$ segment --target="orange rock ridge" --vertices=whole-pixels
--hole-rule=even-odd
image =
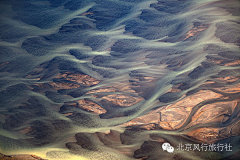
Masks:
[[[225,127],[221,127],[217,128],[213,126],[214,127],[208,127],[198,128],[188,132],[185,134],[197,140],[207,143],[214,143],[219,140],[233,136],[236,136],[240,134],[240,130],[239,123],[240,121],[238,121],[234,123]]]
[[[94,89],[87,92],[86,94],[90,94],[99,93],[104,93],[111,92],[115,92],[117,89],[113,87],[112,88],[108,87],[109,88],[104,88]]]
[[[14,155],[8,156],[0,153],[0,160],[45,160],[37,156],[33,155],[24,155],[18,154],[20,155]]]
[[[60,73],[54,77],[55,79],[64,80],[68,82],[50,82],[48,84],[53,87],[52,88],[56,90],[67,89],[74,89],[79,88],[82,86],[80,85],[87,86],[91,86],[96,85],[101,81],[97,79],[89,76],[90,75],[78,74],[80,73],[63,72],[65,73]],[[33,84],[36,86],[40,87],[44,87],[44,83],[42,84]]]
[[[84,99],[82,100],[77,101],[79,107],[85,110],[96,113],[97,114],[103,114],[107,112],[106,110],[97,104],[89,100]]]
[[[216,99],[222,97],[222,95],[209,90],[200,90],[200,91],[181,100],[169,106],[164,106],[152,111],[146,115],[136,118],[131,121],[124,124],[126,126],[142,125],[146,125],[150,123],[152,123],[156,124],[163,129],[168,130],[174,130],[180,128],[184,123],[188,117],[193,107],[202,102],[211,99]]]
[[[225,93],[239,93],[240,91],[240,83],[232,86],[221,87],[217,88],[214,89]]]
[[[96,103],[90,100],[86,99],[81,99],[83,100],[79,100],[74,102],[66,102],[65,105],[72,106],[78,108],[80,108],[89,112],[92,112],[98,114],[103,114],[107,112],[106,110]],[[72,115],[74,113],[67,113],[66,116]]]
[[[230,76],[232,77],[224,77],[214,78],[223,82],[234,82],[240,79],[238,77],[234,77]]]
[[[143,98],[138,96],[138,95],[132,88],[131,90],[131,85],[127,83],[126,85],[120,84],[113,86],[109,86],[103,87],[96,89],[91,90],[86,93],[86,95],[91,94],[93,95],[90,95],[96,98],[103,99],[104,99],[116,105],[118,105],[122,107],[128,107],[138,103],[139,102],[143,100]],[[111,93],[121,92],[118,94],[113,94]],[[129,95],[127,94],[131,94],[131,96]]]
[[[78,84],[71,83],[61,82],[49,82],[49,83],[55,90],[68,89],[72,89],[79,88],[82,87]]]
[[[240,60],[235,60],[235,61],[227,63],[227,64],[224,65],[226,66],[230,66],[239,65],[240,64]]]
[[[85,86],[90,86],[98,84],[101,81],[97,79],[89,76],[90,75],[79,74],[79,73],[63,72],[65,73],[60,73],[56,76],[54,77],[57,78],[67,80],[72,82],[76,82]]]
[[[143,98],[141,97],[136,97],[120,94],[110,94],[112,95],[108,95],[103,97],[102,98],[107,100],[111,102],[116,105],[118,105],[122,107],[126,107],[131,106],[138,103],[139,102],[143,100]]]
[[[232,115],[234,110],[237,105],[237,102],[239,101],[233,101],[229,102],[221,102],[210,104],[205,105],[198,110],[193,116],[191,121],[186,128],[188,128],[194,125],[202,123],[215,122],[225,122],[229,118],[228,116]]]
[[[10,62],[3,62],[5,63],[1,63],[0,66],[1,67],[9,63]]]
[[[192,29],[188,31],[186,35],[184,40],[188,39],[188,38],[192,37],[200,32],[201,32],[207,29],[208,27],[208,25],[200,25],[200,26],[192,28]]]
[[[193,108],[194,107],[202,102],[209,100],[216,99],[228,99],[228,97],[224,97],[220,94],[209,90],[201,90],[196,93],[192,95],[186,97],[172,105],[166,106],[161,107],[145,115],[136,118],[122,125],[127,126],[139,126],[144,129],[149,130],[156,129],[171,130],[175,130],[183,126],[184,123],[188,117]],[[186,129],[199,124],[203,124],[212,122],[215,123],[221,123],[226,122],[233,113],[237,105],[240,101],[240,99],[236,99],[236,100],[224,102],[217,102],[204,105],[194,113],[189,124],[184,128]],[[239,121],[233,124],[226,127],[215,128],[213,127],[203,128],[199,128],[186,133],[186,135],[190,136],[197,140],[206,142],[210,142],[214,143],[218,140],[232,136],[240,134],[240,129],[237,125]],[[215,88],[214,89],[227,93],[240,93],[240,84],[225,87]],[[235,77],[223,77],[217,79],[224,81],[233,82],[239,79]],[[213,81],[207,81],[202,85],[210,85],[216,83]],[[233,130],[234,127],[234,131],[230,135],[230,130]],[[171,89],[171,91],[174,90],[176,86]]]

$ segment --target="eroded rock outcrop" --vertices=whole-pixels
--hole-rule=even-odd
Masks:
[[[45,160],[37,156],[33,155],[24,155],[18,154],[20,155],[14,155],[8,156],[0,153],[0,159],[3,160]]]
[[[86,99],[81,99],[83,100],[79,100],[74,102],[67,102],[63,105],[65,106],[62,106],[62,110],[67,110],[69,107],[72,108],[70,107],[75,108],[80,108],[89,112],[92,112],[98,114],[103,114],[107,112],[107,111],[98,104],[90,100]],[[69,113],[70,115],[73,113]]]

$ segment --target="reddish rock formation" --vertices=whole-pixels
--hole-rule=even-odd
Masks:
[[[131,121],[124,124],[126,126],[145,126],[149,124],[158,124],[160,121],[160,114],[158,113],[151,113],[153,114],[149,114],[138,117],[132,120]]]
[[[201,25],[194,27],[190,30],[188,31],[186,35],[184,40],[185,40],[199,33],[200,32],[201,32],[207,29],[209,25]]]
[[[214,143],[219,140],[233,136],[236,136],[240,134],[240,130],[239,123],[240,121],[238,121],[234,123],[225,127],[221,127],[217,128],[213,126],[214,127],[205,127],[192,130],[185,134],[193,138],[206,143]]]
[[[93,112],[97,114],[103,114],[107,112],[106,110],[97,104],[89,100],[86,100],[85,99],[77,101],[79,107],[90,112]]]
[[[240,60],[235,60],[235,61],[227,63],[227,64],[224,65],[226,66],[230,66],[239,65],[240,64]]]
[[[100,81],[98,79],[91,77],[87,75],[77,73],[63,72],[65,73],[60,73],[56,76],[54,77],[61,80],[66,80],[70,82],[49,82],[49,83],[53,88],[57,90],[64,89],[72,89],[81,87],[81,85],[86,86],[90,86],[98,84]]]
[[[47,83],[48,84],[54,89],[56,90],[67,89],[73,89],[80,88],[82,86],[92,86],[97,84],[101,81],[97,79],[89,76],[87,75],[77,73],[65,72],[64,73],[60,73],[54,77],[56,79],[54,80],[58,79],[60,81],[57,81]],[[35,86],[42,87],[40,88],[46,87],[46,83],[41,83],[42,84],[34,84]],[[67,81],[68,82],[63,82],[63,81]]]
[[[176,85],[171,86],[173,87],[166,92],[180,92],[181,90],[177,88],[183,83]]]
[[[45,160],[37,156],[33,155],[12,155],[10,156],[4,155],[0,153],[0,160]]]
[[[30,127],[28,127],[24,129],[19,131],[20,132],[25,134],[31,131],[33,129]]]
[[[83,16],[87,15],[91,14],[95,14],[91,12],[86,12],[79,15]]]
[[[65,105],[70,106],[77,107],[75,108],[80,108],[84,110],[98,114],[103,114],[107,112],[106,110],[99,105],[91,101],[86,99],[81,99],[83,100],[79,100],[75,102],[70,102],[65,103]],[[67,115],[71,115],[74,113],[67,113],[69,114],[65,114]]]
[[[122,84],[121,84],[113,86],[109,86],[103,87],[96,89],[91,90],[86,93],[87,94],[103,93],[116,92],[130,93],[132,94],[139,95],[131,88],[132,86],[130,84],[126,83],[126,84],[124,83]],[[97,94],[100,95],[102,94]]]
[[[221,87],[217,88],[214,89],[225,93],[236,93],[240,92],[240,83],[232,86]]]
[[[188,117],[193,107],[200,103],[201,102],[211,99],[216,99],[222,97],[222,95],[209,90],[200,90],[200,91],[181,100],[169,106],[164,106],[157,109],[151,112],[146,115],[136,118],[131,121],[124,124],[124,125],[128,126],[141,125],[147,125],[152,123],[157,124],[162,128],[166,130],[174,130],[180,128],[184,123]]]
[[[78,84],[71,83],[61,82],[49,82],[49,86],[50,84],[53,88],[53,89],[57,90],[66,89],[71,89],[78,88],[82,87]]]
[[[224,122],[229,119],[228,115],[232,115],[235,108],[237,104],[237,101],[232,101],[230,102],[221,102],[210,104],[205,105],[198,110],[193,116],[191,121],[186,128],[188,128],[197,124],[203,123],[214,122]]]
[[[181,127],[189,116],[190,112],[192,111],[193,107],[202,102],[213,99],[225,99],[228,97],[224,97],[220,94],[209,90],[201,90],[194,94],[184,98],[174,104],[168,106],[164,106],[157,109],[145,115],[138,117],[122,125],[127,126],[139,126],[144,129],[149,130],[161,128],[165,130],[175,130]],[[226,122],[233,113],[237,105],[240,101],[238,98],[237,100],[224,102],[217,102],[204,105],[197,110],[192,117],[190,123],[184,128],[187,129],[198,124],[203,124],[211,122],[216,123],[220,123]],[[240,131],[238,124],[238,121],[226,127],[213,128],[215,126],[195,129],[190,131],[185,134],[190,136],[200,141],[211,143],[213,143],[221,139],[236,135],[239,135]],[[235,93],[239,92],[239,84],[233,86],[217,88],[219,90],[226,93]],[[203,84],[212,84],[216,82],[210,81]],[[224,80],[231,81],[233,78],[224,78]]]
[[[218,77],[220,78],[216,78],[216,79],[221,81],[224,82],[234,82],[238,80],[240,78],[236,77]]]
[[[101,81],[97,79],[89,76],[90,75],[79,74],[79,73],[63,72],[65,73],[60,73],[56,76],[54,77],[57,78],[67,80],[72,82],[76,82],[85,86],[90,86],[98,84]]]
[[[5,63],[1,63],[0,66],[1,67],[9,63],[10,62],[3,62]]]
[[[141,97],[136,97],[120,94],[111,94],[113,95],[109,95],[102,97],[102,98],[107,100],[111,102],[116,105],[118,105],[122,107],[126,107],[131,106],[143,100],[143,98]]]
[[[113,87],[106,87],[104,88],[94,89],[87,92],[86,94],[91,94],[98,93],[102,93],[115,92],[117,89]]]
[[[128,107],[138,103],[139,102],[143,100],[143,98],[138,96],[138,94],[132,89],[130,84],[127,83],[126,85],[124,84],[120,84],[113,86],[109,86],[103,87],[96,89],[91,90],[86,93],[86,95],[91,94],[91,96],[96,97],[100,99],[104,99],[116,105],[123,107]],[[119,94],[110,94],[113,93],[117,93],[115,92],[119,92]],[[131,94],[131,96],[129,95],[127,94]]]

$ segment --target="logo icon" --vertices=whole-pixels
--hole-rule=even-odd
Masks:
[[[163,143],[162,146],[163,151],[167,150],[168,153],[173,153],[174,149],[174,147],[170,145],[170,144],[166,142],[167,143]]]

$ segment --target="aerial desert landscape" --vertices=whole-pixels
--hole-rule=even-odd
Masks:
[[[0,0],[0,138],[0,160],[236,160],[240,159],[240,4],[240,0]]]

